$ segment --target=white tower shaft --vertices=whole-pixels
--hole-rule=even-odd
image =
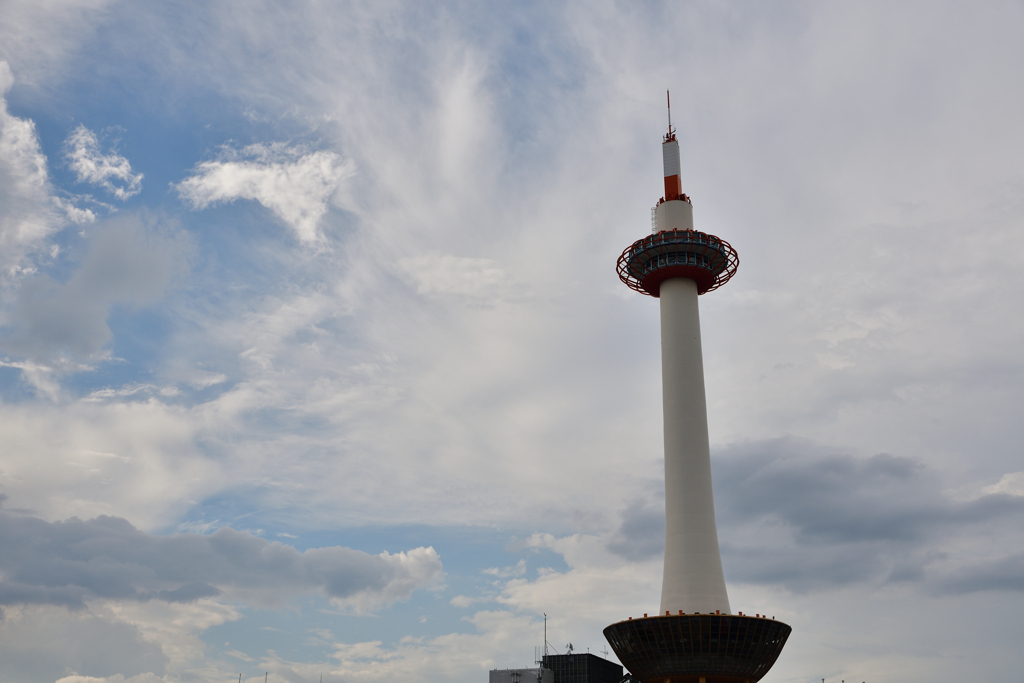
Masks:
[[[718,610],[729,615],[730,609],[718,545],[713,496],[697,288],[693,279],[673,278],[662,283],[660,289],[665,467],[666,539],[661,612],[712,613]]]

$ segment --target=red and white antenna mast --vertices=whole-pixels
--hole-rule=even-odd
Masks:
[[[663,140],[663,154],[665,201],[671,201],[683,198],[680,175],[680,159],[678,142],[671,121],[670,94],[666,91],[668,110],[668,131]]]

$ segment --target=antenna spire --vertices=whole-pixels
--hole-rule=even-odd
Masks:
[[[670,134],[672,130],[671,115],[670,91],[666,89],[666,94],[668,117],[668,127]]]
[[[666,90],[666,97],[668,116],[668,132],[665,137],[665,141],[669,141],[675,139],[675,133],[671,121],[671,111],[670,94],[669,90]]]

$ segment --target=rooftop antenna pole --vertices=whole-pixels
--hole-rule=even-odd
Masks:
[[[543,651],[544,653],[544,657],[548,657],[548,650],[547,627],[547,616],[544,612],[544,647]]]

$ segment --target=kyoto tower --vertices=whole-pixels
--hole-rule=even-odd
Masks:
[[[654,617],[629,618],[604,628],[605,636],[623,665],[642,683],[752,683],[761,679],[776,661],[790,633],[790,626],[760,614],[731,613],[720,557],[714,509],[698,301],[698,296],[721,287],[736,273],[739,257],[728,241],[694,230],[692,202],[681,187],[679,148],[669,111],[669,127],[662,144],[665,194],[655,208],[653,233],[633,243],[618,258],[617,269],[620,279],[633,290],[660,299],[665,470],[666,535],[662,597],[659,613]]]

